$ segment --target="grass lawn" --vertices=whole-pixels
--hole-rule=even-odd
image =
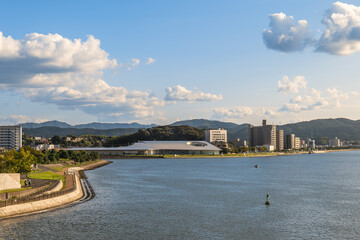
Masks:
[[[17,192],[21,191],[26,190],[32,189],[32,187],[27,187],[29,188],[23,188],[9,189],[0,191],[0,193],[4,193]]]
[[[28,174],[29,179],[30,178],[39,179],[45,179],[56,180],[60,177],[64,184],[65,182],[65,177],[63,176],[50,171],[46,171],[44,172],[32,172]]]
[[[64,167],[57,166],[59,167],[48,167],[58,172],[62,172],[63,168]]]
[[[94,161],[88,161],[80,163],[69,165],[65,166],[69,168],[72,167],[78,167],[93,163],[95,163],[101,160],[96,160]]]

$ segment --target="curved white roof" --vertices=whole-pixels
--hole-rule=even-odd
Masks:
[[[142,142],[137,142],[129,146],[121,147],[111,147],[105,148],[107,147],[97,148],[71,148],[68,150],[73,150],[80,151],[78,150],[93,151],[104,151],[108,150],[113,151],[135,151],[140,150],[138,151],[151,150],[187,150],[210,151],[219,151],[222,150],[213,145],[205,141],[140,141]]]

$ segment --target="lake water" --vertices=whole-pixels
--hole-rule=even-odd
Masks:
[[[263,239],[360,239],[360,151],[319,154],[310,154],[281,157],[211,159],[147,159],[115,160],[114,163],[86,173],[97,195],[93,200],[80,204],[50,212],[0,221],[0,239]],[[266,193],[270,193],[271,206],[265,206]],[[253,168],[256,163],[260,168]]]

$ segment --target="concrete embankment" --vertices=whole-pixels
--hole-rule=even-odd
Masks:
[[[93,163],[80,167],[81,169],[86,171],[87,170],[91,170],[107,165],[113,162],[111,161],[103,160],[99,160],[101,161],[98,161],[94,163]]]
[[[67,194],[57,197],[51,198],[44,200],[36,201],[22,204],[14,205],[9,206],[0,208],[0,219],[18,215],[21,215],[45,210],[62,206],[78,200],[83,197],[83,191],[81,186],[79,177],[75,174],[75,190]]]

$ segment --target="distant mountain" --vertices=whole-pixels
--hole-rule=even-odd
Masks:
[[[343,140],[360,140],[360,120],[353,120],[342,118],[335,119],[320,119],[289,124],[279,125],[276,128],[284,130],[284,134],[289,134],[293,133],[297,136],[304,139],[309,138],[314,139],[318,141],[327,142],[327,139],[337,137]],[[193,120],[181,121],[170,124],[175,126],[182,125],[186,125],[203,129],[210,129],[223,128],[228,130],[228,140],[233,141],[237,138],[244,140],[248,140],[248,124],[239,125],[234,123],[226,122],[214,121],[202,119],[195,119]]]
[[[301,138],[311,138],[315,139],[322,138],[332,138],[337,137],[343,140],[360,140],[360,120],[353,120],[342,118],[338,118],[336,119],[320,119],[290,124],[283,125],[276,128],[279,129],[283,129],[285,134],[293,133],[297,136]]]
[[[85,129],[86,128],[97,129],[101,129],[105,130],[107,129],[128,128],[138,128],[136,129],[145,128],[150,128],[157,125],[153,124],[147,125],[143,125],[135,122],[133,123],[101,123],[97,122],[85,124],[73,125],[68,124],[64,122],[56,121],[46,121],[48,122],[38,123],[29,123],[19,124],[24,128],[33,128],[48,127],[69,128]]]
[[[57,121],[50,121],[38,124],[36,123],[29,123],[21,124],[23,127],[23,132],[32,136],[38,136],[51,137],[55,135],[66,136],[72,134],[77,136],[82,135],[95,135],[118,136],[134,133],[140,129],[146,129],[157,126],[153,124],[149,125],[143,125],[136,123],[95,123],[83,124],[72,126],[66,123]],[[285,134],[293,133],[301,138],[311,138],[317,141],[321,139],[324,142],[328,141],[326,139],[337,137],[347,140],[360,140],[360,120],[355,121],[353,120],[342,118],[335,119],[322,119],[282,125],[278,125],[276,129],[283,129]],[[186,126],[195,127],[203,130],[206,129],[214,129],[223,128],[228,130],[228,137],[229,141],[233,141],[237,138],[244,140],[248,140],[248,124],[243,124],[239,125],[234,123],[208,120],[204,119],[195,119],[193,120],[180,121],[170,124],[170,126]]]
[[[94,135],[115,136],[120,136],[137,132],[140,129],[136,128],[126,128],[108,129],[102,130],[104,129],[91,129],[87,128],[83,129],[70,128],[48,127],[41,127],[39,128],[23,128],[23,133],[32,136],[44,137],[48,138],[53,136],[58,135],[62,137],[70,135],[80,136],[83,135]]]
[[[178,126],[185,125],[202,129],[215,129],[222,128],[227,130],[228,132],[228,139],[229,141],[233,141],[238,138],[242,139],[243,140],[248,138],[248,125],[250,124],[243,124],[239,125],[234,123],[228,122],[223,122],[214,120],[198,119],[195,119],[191,120],[179,121],[169,125],[172,126]]]
[[[145,128],[150,128],[156,126],[155,124],[145,125],[134,122],[135,123],[103,123],[96,122],[92,123],[75,125],[72,127],[80,129],[84,128],[103,129],[108,129],[127,128],[138,128],[136,129]]]
[[[230,129],[239,127],[240,125],[234,123],[228,122],[223,122],[214,120],[198,119],[194,119],[192,120],[178,121],[174,123],[170,124],[170,126],[177,126],[186,125],[203,129],[215,129],[219,128]]]

